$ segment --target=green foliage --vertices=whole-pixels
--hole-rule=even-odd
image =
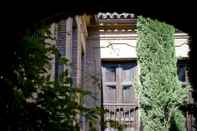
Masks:
[[[28,31],[23,38],[19,41],[17,46],[13,50],[13,57],[15,61],[8,67],[9,71],[1,74],[1,81],[3,83],[0,96],[1,106],[1,115],[0,119],[5,130],[14,131],[70,131],[68,130],[76,131],[80,131],[79,123],[80,125],[78,115],[83,116],[93,122],[98,118],[99,109],[95,108],[86,108],[77,100],[78,96],[82,97],[89,94],[88,92],[72,87],[71,80],[68,76],[68,72],[67,70],[60,75],[60,79],[56,80],[51,80],[48,72],[50,69],[50,64],[51,56],[60,55],[56,48],[49,43],[46,42],[46,39],[54,39],[50,37],[49,26],[45,26],[45,27],[32,33]],[[67,60],[61,57],[58,57],[61,64],[66,64]]]
[[[105,128],[107,128],[108,123],[110,126],[110,128],[116,129],[118,131],[123,131],[125,127],[126,128],[128,125],[118,122],[120,121],[112,120],[107,120],[109,121],[105,121]]]
[[[141,116],[144,128],[144,131],[168,131],[171,126],[172,119],[174,119],[179,126],[182,127],[182,130],[186,130],[185,127],[184,118],[183,114],[180,113],[179,108],[184,102],[187,95],[187,88],[182,88],[177,75],[176,58],[175,54],[174,37],[175,29],[171,26],[156,20],[152,20],[148,18],[144,18],[140,16],[137,22],[137,30],[138,36],[137,49],[138,63],[140,67],[140,76],[139,80],[140,84],[138,84],[137,89],[140,98]]]
[[[181,111],[177,111],[175,112],[174,112],[173,116],[172,114],[171,125],[169,131],[185,131],[185,125],[183,123],[187,122],[185,121],[185,117],[183,115]]]

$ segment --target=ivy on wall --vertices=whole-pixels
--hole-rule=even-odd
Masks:
[[[181,84],[178,79],[176,63],[177,61],[175,54],[174,38],[175,28],[165,23],[160,22],[156,20],[153,20],[139,16],[137,20],[137,31],[138,35],[137,50],[138,63],[140,68],[139,85],[138,83],[137,89],[140,101],[140,110],[141,118],[143,125],[144,131],[167,131],[171,130],[186,131],[185,121],[185,117],[180,108],[186,100],[188,88],[182,88]]]

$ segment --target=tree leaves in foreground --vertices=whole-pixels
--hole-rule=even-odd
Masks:
[[[78,95],[83,96],[89,94],[86,92],[73,87],[72,86],[71,80],[68,76],[68,71],[63,72],[61,76],[61,81],[57,80],[51,80],[51,75],[49,72],[50,68],[50,61],[54,58],[50,56],[60,55],[59,54],[56,48],[49,43],[45,42],[47,38],[52,40],[48,26],[33,32],[27,32],[22,39],[18,42],[16,47],[13,48],[12,56],[13,60],[6,68],[5,71],[1,71],[1,75],[0,79],[1,83],[0,100],[0,121],[2,125],[1,129],[8,131],[71,131],[79,131],[80,127],[78,126],[80,125],[78,115],[84,116],[88,119],[93,120],[97,119],[98,108],[92,109],[87,108],[82,106],[82,103],[79,103],[76,99]],[[62,60],[61,55],[58,60]]]

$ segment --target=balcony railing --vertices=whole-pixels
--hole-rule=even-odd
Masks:
[[[119,123],[119,124],[123,124],[128,126],[131,127],[136,127],[138,117],[136,116],[138,115],[137,112],[137,108],[138,108],[137,104],[123,103],[118,104],[116,103],[105,103],[104,106],[105,111],[106,111],[104,115],[104,119],[106,122],[109,121],[115,121]]]

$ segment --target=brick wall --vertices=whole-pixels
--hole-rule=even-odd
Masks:
[[[99,32],[97,31],[93,32],[89,32],[89,34],[88,38],[84,38],[86,36],[80,33],[84,33],[81,28],[82,25],[81,25],[79,21],[79,17],[75,17],[74,19],[67,20],[63,20],[58,23],[57,40],[57,44],[56,44],[59,49],[62,50],[62,54],[70,58],[71,75],[74,88],[75,87],[82,88],[91,92],[91,96],[87,96],[85,99],[84,104],[88,107],[102,106],[101,105],[101,67],[100,50],[99,46],[100,46]],[[89,127],[87,122],[85,119],[81,119],[82,121],[82,130],[87,131],[89,131]],[[98,121],[96,126],[98,131],[100,130],[100,121]],[[57,71],[59,66],[55,65]]]
[[[71,66],[72,70],[71,73],[72,71],[72,76],[73,84],[74,86],[79,87],[81,86],[81,46],[79,40],[78,29],[74,29],[73,32],[72,37],[73,35],[72,44],[72,61]]]
[[[65,56],[66,42],[66,20],[61,20],[57,25],[57,43],[56,45],[59,51],[62,56]],[[58,56],[56,56],[55,63],[55,79],[58,79],[59,75],[64,71],[64,66],[63,64],[59,64],[58,60]]]
[[[84,55],[83,64],[83,71],[82,80],[84,89],[91,92],[91,96],[87,96],[85,99],[85,103],[84,104],[88,107],[102,106],[101,105],[101,66],[100,51],[100,47],[99,49],[100,43],[99,36],[98,32],[89,32],[89,34],[86,45],[86,51]],[[100,131],[100,121],[98,121],[96,126],[98,131]],[[87,120],[86,122],[86,127],[85,131],[89,131],[89,128]]]
[[[55,23],[51,24],[51,25],[49,29],[50,33],[51,33],[50,37],[54,38],[52,39],[47,39],[45,40],[46,42],[51,44],[52,45],[56,45],[57,41],[56,42],[57,36],[56,35],[57,31],[56,33],[57,25],[58,24]],[[51,74],[50,75],[50,80],[54,80],[55,76],[55,55],[53,54],[49,54],[49,57],[52,59],[48,62],[50,62],[50,69],[48,71],[47,75]]]

